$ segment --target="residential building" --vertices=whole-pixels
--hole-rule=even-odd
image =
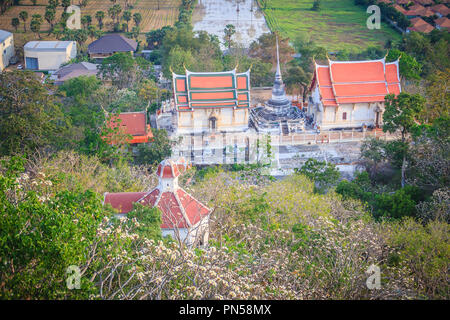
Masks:
[[[429,33],[435,29],[434,27],[419,17],[417,17],[410,20],[411,22],[411,27],[409,27],[407,28],[407,32],[415,31],[416,32]]]
[[[156,174],[159,180],[158,185],[152,191],[143,192],[105,193],[104,198],[104,204],[109,204],[118,211],[119,216],[124,216],[132,210],[134,203],[139,203],[145,206],[156,207],[161,211],[161,216],[162,222],[161,227],[163,236],[169,236],[189,246],[206,245],[208,241],[209,233],[209,217],[211,210],[179,186],[178,182],[178,178],[188,167],[186,160],[183,157],[175,161],[170,159],[162,161],[158,166]]]
[[[112,114],[109,118],[108,122],[109,127],[113,129],[119,127],[119,133],[123,135],[130,135],[131,137],[126,139],[126,142],[133,145],[134,144],[147,143],[152,140],[153,136],[150,126],[147,121],[147,111],[141,111],[139,112],[127,112],[116,114],[118,115]],[[109,137],[106,138],[109,144],[113,144],[122,143],[122,136],[118,135],[113,138]]]
[[[235,68],[234,70],[222,72],[193,72],[186,70],[184,75],[172,73],[174,98],[177,115],[176,129],[178,134],[184,134],[221,131],[222,132],[238,132],[248,130],[250,99],[250,70],[243,73],[237,73]]]
[[[423,5],[417,4],[408,8],[408,9],[405,14],[408,18],[423,17],[430,17],[434,15],[435,14],[430,8],[422,6]]]
[[[450,19],[447,18],[447,17],[443,17],[435,20],[436,28],[440,30],[445,30],[450,31]]]
[[[97,40],[93,41],[88,47],[88,54],[91,59],[98,59],[100,60],[113,55],[114,53],[123,52],[128,52],[132,54],[136,51],[137,47],[137,42],[122,35],[118,34],[109,34],[101,37]]]
[[[399,61],[387,63],[384,58],[379,60],[361,61],[336,61],[328,60],[328,65],[320,65],[315,62],[315,70],[310,88],[308,115],[313,118],[313,122],[317,128],[325,130],[347,128],[381,127],[382,123],[382,117],[384,110],[384,99],[387,94],[399,94],[401,90],[399,71]]]
[[[26,69],[43,71],[50,71],[59,69],[61,65],[75,58],[77,54],[77,47],[75,41],[31,41],[24,45],[24,51],[25,67]]]
[[[81,76],[96,76],[98,71],[97,66],[98,65],[87,62],[83,62],[77,63],[67,65],[62,67],[52,74],[51,79],[53,79],[56,85],[61,85],[67,80]]]
[[[446,17],[450,14],[450,10],[446,5],[442,4],[438,4],[436,5],[430,7],[430,8],[439,18]]]
[[[10,32],[2,30],[0,30],[0,72],[10,64],[10,59],[14,56],[15,52],[14,47],[14,43],[13,34]]]

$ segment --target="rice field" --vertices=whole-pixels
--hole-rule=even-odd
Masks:
[[[168,25],[172,25],[177,21],[181,0],[160,0],[160,7],[158,11],[158,0],[129,0],[129,4],[133,7],[129,9],[133,14],[139,12],[142,16],[142,21],[140,24],[141,33],[145,33],[151,30],[160,28]],[[43,18],[48,0],[37,0],[37,5],[33,6],[31,0],[22,0],[21,5],[11,7],[2,15],[0,15],[0,29],[11,31],[15,31],[11,24],[11,19],[18,16],[21,11],[27,11],[29,16],[27,22],[27,31],[30,32],[29,24],[33,14],[41,14]],[[104,30],[112,29],[112,20],[106,11],[114,4],[109,0],[89,0],[88,5],[81,9],[82,15],[91,15],[93,24],[97,26],[97,21],[94,14],[98,11],[105,11],[104,26]],[[49,30],[50,25],[44,19],[41,29],[44,32]],[[58,21],[64,9],[60,5],[57,9],[56,19]],[[125,6],[125,0],[117,0],[116,3],[121,5],[123,13]],[[23,23],[22,20],[18,28],[18,32],[23,32]],[[134,25],[132,19],[129,23],[130,30]],[[75,5],[79,4],[78,0],[71,1]]]
[[[313,0],[258,0],[261,6],[266,2],[266,7],[263,11],[268,25],[271,30],[280,32],[284,36],[294,39],[301,34],[306,35],[316,42],[330,51],[335,51],[345,49],[352,51],[359,51],[363,50],[369,46],[383,46],[388,39],[395,40],[399,40],[402,36],[394,30],[388,25],[382,22],[380,30],[369,30],[366,25],[366,21],[369,16],[363,8],[354,4],[354,0],[321,0],[321,11],[312,11]]]

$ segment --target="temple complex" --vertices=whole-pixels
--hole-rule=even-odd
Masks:
[[[237,67],[234,70],[222,72],[193,72],[186,70],[184,75],[181,75],[173,73],[173,80],[174,102],[176,114],[176,122],[174,125],[176,134],[184,134],[214,132],[245,132],[248,128],[248,123],[250,103],[250,70],[243,73],[237,73]]]
[[[258,132],[275,133],[282,133],[286,134],[293,132],[304,130],[304,120],[298,108],[293,106],[290,101],[286,96],[285,87],[282,78],[279,59],[279,54],[278,39],[276,46],[277,50],[277,65],[274,84],[272,90],[272,97],[263,106],[252,109],[251,114],[251,121]]]
[[[368,61],[336,61],[328,60],[328,65],[320,65],[315,62],[315,71],[310,88],[308,115],[313,118],[313,122],[316,128],[323,130],[350,128],[377,128],[381,126],[383,116],[385,95],[390,94],[399,94],[401,90],[399,71],[399,60],[388,63],[383,59]]]

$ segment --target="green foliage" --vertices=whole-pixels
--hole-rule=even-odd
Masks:
[[[134,58],[130,53],[122,52],[113,55],[104,59],[99,69],[99,72],[105,80],[111,80],[113,85],[117,86],[119,89],[128,88],[132,88],[135,84],[140,82],[143,78],[143,77],[149,73],[151,67],[150,63],[141,57]]]
[[[387,62],[395,61],[400,58],[399,62],[400,72],[401,76],[408,80],[416,79],[420,79],[420,75],[422,70],[422,65],[418,62],[417,62],[415,58],[408,54],[397,49],[393,49],[389,51],[389,52],[386,58]]]
[[[397,264],[404,264],[408,266],[409,274],[404,274],[404,276],[409,276],[413,279],[416,290],[423,296],[433,299],[448,299],[450,290],[448,280],[448,265],[450,257],[450,248],[448,235],[450,231],[448,223],[437,221],[432,221],[425,225],[423,225],[409,218],[388,226],[386,233],[388,237],[388,244],[393,246],[399,251],[396,255]]]
[[[126,215],[129,220],[129,224],[137,223],[135,230],[136,233],[144,239],[162,240],[162,237],[160,225],[162,224],[161,215],[161,211],[157,208],[153,208],[136,203],[133,206],[133,210]]]
[[[0,256],[2,262],[0,266],[0,277],[2,284],[0,291],[0,296],[4,299],[75,299],[79,298],[86,299],[95,291],[94,285],[86,275],[92,274],[93,270],[89,270],[81,282],[81,290],[69,290],[66,285],[66,269],[71,265],[75,265],[82,269],[86,262],[86,256],[96,234],[97,227],[101,221],[107,214],[102,205],[99,197],[92,192],[77,193],[65,191],[49,196],[42,193],[43,189],[36,191],[21,191],[21,185],[18,181],[23,169],[23,162],[16,158],[12,158],[9,163],[3,162],[2,166],[5,170],[0,175],[0,205],[1,209],[0,230]],[[48,181],[42,181],[45,185]]]
[[[65,127],[66,123],[59,107],[55,102],[54,97],[48,93],[47,89],[43,84],[38,81],[32,71],[19,71],[5,72],[0,74],[0,121],[0,155],[10,155],[20,153],[26,153],[30,154],[39,148],[49,145],[56,141],[59,134]]]
[[[328,190],[331,186],[335,185],[340,177],[340,173],[334,164],[329,163],[325,161],[319,161],[315,159],[309,158],[305,163],[300,169],[295,169],[296,173],[301,174],[306,176],[315,182],[317,191],[324,192]]]
[[[138,153],[135,159],[138,164],[148,165],[152,165],[157,164],[163,160],[170,157],[172,152],[172,142],[169,137],[166,130],[152,128],[153,137],[151,143],[147,144],[140,144],[138,147]]]

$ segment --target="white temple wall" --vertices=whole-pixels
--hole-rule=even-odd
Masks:
[[[248,109],[237,109],[233,110],[233,108],[206,108],[204,109],[194,109],[193,111],[185,112],[178,112],[178,133],[198,133],[210,131],[212,130],[211,125],[211,119],[216,118],[216,131],[240,131],[248,129]]]

